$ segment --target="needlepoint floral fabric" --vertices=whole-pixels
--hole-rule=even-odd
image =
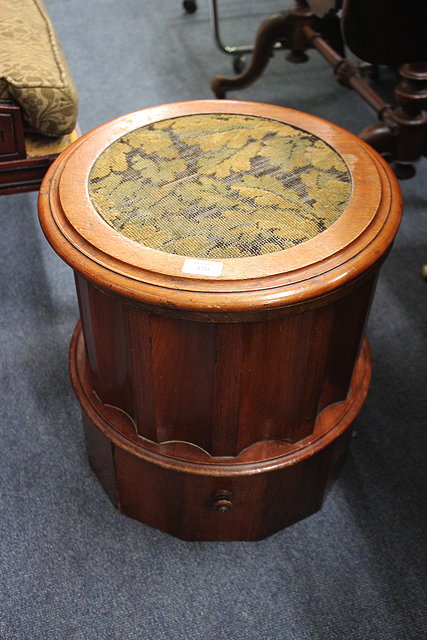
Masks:
[[[351,177],[344,160],[336,151],[315,135],[290,125],[264,117],[230,114],[201,114],[168,119],[139,128],[118,139],[99,156],[92,168],[89,180],[89,193],[93,206],[106,223],[128,238],[147,247],[178,255],[220,259],[256,256],[284,250],[304,242],[321,233],[334,223],[344,211],[351,196]]]

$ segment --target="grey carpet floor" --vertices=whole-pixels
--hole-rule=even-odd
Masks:
[[[399,234],[381,275],[368,327],[375,364],[368,401],[357,419],[348,462],[319,513],[259,543],[194,543],[180,541],[116,513],[88,466],[80,423],[79,410],[68,381],[67,353],[70,336],[78,315],[71,270],[51,251],[38,226],[35,193],[0,198],[1,232],[0,236],[1,518],[0,640],[223,640],[418,640],[425,637],[425,513],[426,379],[426,284],[420,277],[420,267],[426,260],[426,160],[421,160],[415,179],[402,183],[406,211]],[[46,0],[80,94],[80,125],[84,131],[122,114],[155,104],[212,97],[208,82],[215,73],[231,73],[231,60],[213,46],[206,0],[200,0],[196,15],[184,15],[179,0]],[[260,80],[250,88],[228,94],[230,98],[279,104],[324,117],[355,133],[375,119],[359,98],[336,84],[329,69],[314,52],[306,65],[292,66],[278,52]],[[288,5],[277,0],[220,2],[222,37],[232,44],[251,42],[260,18]],[[391,90],[391,75],[385,71],[377,87],[386,94]]]

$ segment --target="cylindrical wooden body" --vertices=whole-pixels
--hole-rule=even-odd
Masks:
[[[318,510],[344,456],[352,422],[365,399],[372,367],[364,330],[379,268],[397,231],[401,202],[395,181],[376,154],[356,138],[321,120],[277,107],[247,103],[206,101],[159,107],[118,119],[89,134],[56,162],[45,181],[40,198],[41,222],[50,243],[74,269],[81,317],[70,347],[71,382],[81,405],[90,463],[114,504],[126,514],[181,538],[203,540],[245,540],[262,538]],[[284,229],[262,240],[261,250],[242,257],[194,254],[145,245],[141,238],[125,237],[127,219],[113,228],[131,198],[127,195],[108,222],[101,218],[95,190],[107,179],[122,191],[132,177],[134,199],[136,186],[135,150],[126,134],[161,122],[163,131],[172,131],[162,150],[137,158],[145,179],[153,153],[175,162],[174,143],[186,157],[192,138],[177,140],[177,118],[210,115],[247,117],[246,147],[257,144],[253,118],[262,119],[264,141],[250,162],[243,161],[248,178],[236,163],[236,138],[211,138],[227,162],[231,153],[233,168],[219,168],[212,187],[210,168],[202,176],[204,207],[223,187],[221,179],[227,177],[226,204],[217,216],[237,214],[229,193],[244,192],[238,216],[255,216],[260,203],[260,218],[277,213],[272,204],[283,201],[281,174],[274,173],[266,189],[265,168],[253,178],[251,171],[269,150],[268,120],[276,137],[275,123],[288,123],[290,137],[309,131],[317,152],[325,153],[313,174],[305,155],[287,186],[288,209],[279,213],[282,218],[298,209],[291,186],[302,174],[305,186],[337,188],[340,194],[346,189],[343,166],[331,161],[323,141],[343,159],[352,185],[336,221],[309,237],[277,251],[270,248]],[[182,190],[173,194],[190,211],[189,196],[181,184],[194,178],[194,160],[190,173],[173,178]],[[117,140],[126,146],[126,180],[114,153]],[[311,213],[308,191],[298,192],[305,221]],[[105,151],[110,154],[94,178],[93,166]],[[102,201],[110,205],[117,194],[111,187]],[[169,247],[172,239],[167,227],[160,230]],[[145,218],[137,233],[145,233],[148,224]],[[198,141],[198,146],[208,154],[211,148]],[[212,235],[211,229],[203,239],[206,246]],[[170,182],[163,181],[158,188],[169,189]],[[288,147],[286,135],[279,152]],[[168,206],[175,206],[168,191]],[[201,217],[191,224],[206,224]],[[134,208],[129,218],[134,226]]]

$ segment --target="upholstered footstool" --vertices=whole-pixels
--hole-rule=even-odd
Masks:
[[[76,126],[78,107],[77,94],[58,37],[42,0],[0,0],[0,194],[12,193],[37,189],[54,157],[68,147],[79,136]]]
[[[85,135],[53,164],[40,192],[40,219],[49,243],[74,270],[81,318],[72,339],[69,362],[73,387],[81,406],[90,463],[114,504],[125,514],[181,538],[193,540],[250,540],[263,538],[317,511],[345,456],[353,422],[367,394],[371,369],[370,353],[364,330],[378,272],[396,234],[402,209],[399,189],[391,172],[375,152],[356,137],[320,119],[284,108],[244,102],[199,101],[156,107],[119,118]]]

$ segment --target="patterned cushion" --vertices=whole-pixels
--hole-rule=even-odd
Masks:
[[[23,108],[25,125],[30,130],[49,136],[58,136],[71,132],[75,127],[77,115],[77,98],[76,91],[60,46],[59,41],[42,0],[0,0],[0,99],[12,99]]]

